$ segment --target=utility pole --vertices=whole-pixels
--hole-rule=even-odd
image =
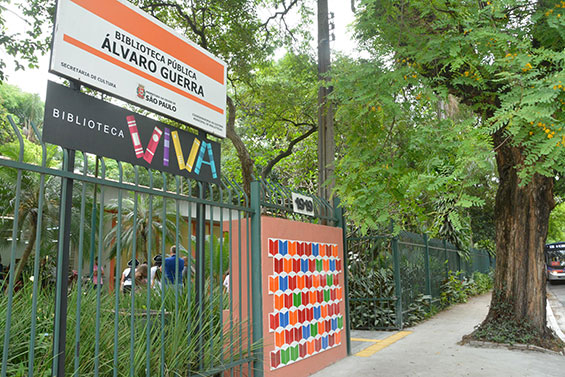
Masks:
[[[334,158],[335,152],[334,129],[333,110],[331,102],[327,99],[331,91],[328,74],[330,70],[331,57],[330,52],[330,33],[328,11],[328,0],[318,0],[317,4],[318,18],[318,78],[321,83],[318,94],[318,166],[319,170],[318,177],[318,195],[328,201],[335,184],[333,177],[334,169]]]

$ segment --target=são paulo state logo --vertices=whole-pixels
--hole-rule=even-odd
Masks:
[[[142,99],[145,99],[145,89],[143,85],[139,84],[137,88],[137,96]]]

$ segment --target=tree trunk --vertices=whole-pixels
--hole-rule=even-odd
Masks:
[[[242,167],[243,188],[249,199],[250,196],[250,184],[252,180],[253,169],[254,163],[245,145],[239,136],[235,131],[235,125],[236,111],[235,106],[231,97],[227,96],[227,103],[229,111],[226,134],[228,139],[230,139],[235,148]]]
[[[546,285],[544,267],[544,246],[548,228],[549,215],[555,204],[553,197],[553,179],[536,174],[528,184],[521,185],[516,168],[524,164],[524,155],[522,149],[509,144],[501,131],[495,135],[496,158],[500,181],[495,205],[496,243],[496,265],[493,297],[486,322],[511,315],[517,321],[528,324],[541,333],[547,333],[546,320]]]
[[[31,217],[30,222],[31,228],[31,232],[28,239],[28,242],[20,260],[15,271],[14,279],[14,283],[16,283],[20,277],[26,264],[28,259],[32,252],[35,245],[37,233],[37,226],[38,218],[36,213],[32,212],[30,215]],[[39,277],[33,277],[36,279]]]

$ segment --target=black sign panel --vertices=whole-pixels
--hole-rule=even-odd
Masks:
[[[220,144],[138,114],[52,82],[48,83],[42,141],[72,149],[82,151],[110,158],[207,182],[219,182],[220,174]]]

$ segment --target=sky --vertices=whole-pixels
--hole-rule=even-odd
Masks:
[[[37,69],[27,69],[24,71],[14,71],[14,66],[11,61],[11,57],[7,58],[7,66],[5,72],[8,76],[7,83],[17,86],[25,92],[39,94],[43,101],[45,98],[47,82],[49,80],[60,82],[60,79],[56,76],[48,73],[49,59],[49,53],[44,56],[39,57],[39,63],[40,67]],[[356,45],[352,40],[351,34],[348,30],[348,26],[353,22],[354,18],[349,0],[328,0],[329,10],[334,13],[335,35],[335,41],[331,44],[332,52],[339,51],[350,55],[354,50]],[[8,26],[9,30],[17,30],[24,27],[23,21],[12,13],[6,16]],[[313,29],[313,36],[317,35],[315,29]]]

